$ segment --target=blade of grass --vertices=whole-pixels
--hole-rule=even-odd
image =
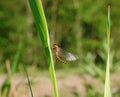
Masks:
[[[111,89],[110,85],[111,87],[110,82],[110,6],[108,6],[108,18],[107,31],[107,46],[108,44],[107,48],[108,46],[107,53],[107,62],[106,73],[105,84],[104,97],[112,97],[111,94]]]
[[[18,48],[16,53],[15,54],[14,58],[13,59],[11,71],[12,75],[16,72],[17,67],[20,56],[20,55],[22,51],[23,43],[21,41],[18,45]],[[9,90],[11,85],[10,84],[10,80],[9,76],[8,76],[2,86],[2,97],[5,97],[7,94]]]
[[[33,94],[31,85],[30,81],[26,68],[26,67],[23,63],[24,70],[27,78],[28,84],[30,91],[32,97],[34,97]]]
[[[44,13],[42,5],[41,0],[29,0],[29,3],[34,17],[37,28],[41,39],[42,43],[43,44],[46,55],[48,62],[49,69],[51,77],[53,89],[54,91],[54,97],[58,97],[58,92],[57,88],[58,90],[57,86],[55,73],[53,61],[51,49],[50,44],[48,29],[47,24]]]
[[[18,63],[20,56],[20,55],[22,52],[23,46],[23,42],[21,40],[18,46],[18,49],[14,57],[14,59],[12,65],[12,73],[13,75],[16,71]]]

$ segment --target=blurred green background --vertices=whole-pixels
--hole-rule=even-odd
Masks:
[[[65,50],[73,53],[79,56],[79,60],[72,62],[67,62],[70,63],[66,65],[55,60],[55,66],[56,72],[60,74],[61,76],[65,75],[69,72],[73,73],[80,75],[85,74],[90,75],[104,83],[105,76],[107,48],[106,40],[107,22],[107,17],[108,5],[112,6],[111,7],[111,47],[110,56],[111,70],[111,74],[119,73],[116,75],[112,76],[112,78],[118,80],[116,83],[117,89],[113,93],[118,93],[120,89],[120,85],[119,81],[120,79],[117,79],[120,74],[120,65],[119,67],[120,61],[120,37],[119,39],[120,33],[120,4],[119,0],[61,0],[42,0],[43,5],[49,29],[50,36],[51,46],[55,43]],[[6,65],[9,61],[11,63],[12,73],[16,73],[23,72],[23,64],[25,64],[29,70],[29,72],[38,71],[42,72],[41,75],[48,75],[48,67],[46,58],[44,50],[38,33],[34,21],[29,4],[27,0],[1,0],[0,3],[0,73],[7,73]],[[88,87],[86,91],[87,93],[86,95],[89,97],[92,95],[91,97],[100,97],[104,94],[97,91],[96,88],[91,86],[91,82],[95,83],[88,75],[85,80],[91,80],[90,82],[86,82]],[[115,97],[119,97],[119,95],[115,94]],[[74,97],[80,97],[79,95]],[[100,96],[97,95],[100,94]],[[63,77],[58,77],[61,78]],[[74,94],[77,95],[79,94]]]
[[[43,4],[46,17],[49,29],[50,35],[51,44],[57,43],[59,46],[67,51],[72,52],[78,55],[79,56],[79,60],[75,62],[75,65],[69,65],[66,67],[71,67],[88,64],[90,60],[91,61],[96,65],[101,66],[99,67],[104,67],[106,62],[106,37],[107,17],[107,5],[110,4],[111,6],[111,57],[112,57],[111,61],[116,64],[118,61],[120,57],[120,44],[119,46],[120,40],[119,41],[120,32],[119,34],[120,28],[120,19],[119,21],[120,14],[119,10],[120,6],[119,0],[113,0],[109,1],[97,0],[96,1],[90,0],[43,0]],[[6,0],[7,1],[1,0],[0,5],[0,64],[1,70],[4,70],[5,65],[4,64],[7,59],[11,61],[11,63],[14,63],[17,59],[17,64],[25,64],[29,66],[35,65],[37,67],[44,69],[48,68],[43,48],[41,44],[39,36],[37,32],[36,28],[30,8],[28,2],[24,0],[10,0],[12,1]],[[56,66],[56,68],[64,68],[64,65],[58,65],[60,66]],[[20,68],[20,65],[18,65],[18,68]],[[74,64],[73,62],[70,64]]]

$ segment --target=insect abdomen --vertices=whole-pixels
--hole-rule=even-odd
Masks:
[[[61,62],[65,64],[66,64],[68,63],[57,56],[55,54],[56,59]]]

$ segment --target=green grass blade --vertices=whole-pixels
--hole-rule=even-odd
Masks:
[[[21,52],[22,54],[23,42],[21,41],[18,46],[18,49],[14,57],[14,59],[12,63],[12,73],[13,75],[16,71],[18,63],[20,56]]]
[[[58,93],[56,80],[54,67],[52,55],[50,44],[48,29],[47,24],[44,13],[42,5],[41,0],[29,0],[29,3],[34,17],[37,28],[41,39],[42,43],[44,47],[48,62],[48,64],[50,72],[52,83],[53,88],[54,92],[54,97],[58,97]]]
[[[16,53],[15,54],[14,59],[13,57],[12,68],[11,67],[12,76],[16,71],[17,67],[20,56],[20,55],[22,51],[23,43],[21,41],[18,45],[18,48]],[[10,80],[9,75],[4,82],[2,86],[2,97],[5,97],[7,94],[10,88],[11,84],[10,85]]]
[[[106,73],[105,84],[104,97],[112,97],[111,93],[112,95],[111,90],[111,88],[110,85],[111,87],[110,82],[110,6],[108,6],[108,18],[107,31],[107,43],[108,47],[107,58],[107,62]]]
[[[30,81],[26,68],[25,64],[23,64],[24,70],[27,78],[29,89],[30,89],[31,97],[35,97],[33,95],[31,84]]]

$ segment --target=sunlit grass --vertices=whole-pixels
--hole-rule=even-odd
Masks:
[[[52,84],[54,92],[54,97],[58,97],[58,90],[56,82],[55,72],[54,67],[52,55],[50,44],[49,34],[46,20],[43,9],[42,5],[41,0],[29,0],[29,3],[34,17],[37,28],[42,42],[46,55],[46,56],[48,63],[50,73],[52,82]]]
[[[110,60],[110,6],[108,6],[108,18],[107,31],[107,62],[106,71],[105,84],[104,97],[112,97],[111,89],[110,85],[111,87],[110,80],[110,63],[111,65]]]

